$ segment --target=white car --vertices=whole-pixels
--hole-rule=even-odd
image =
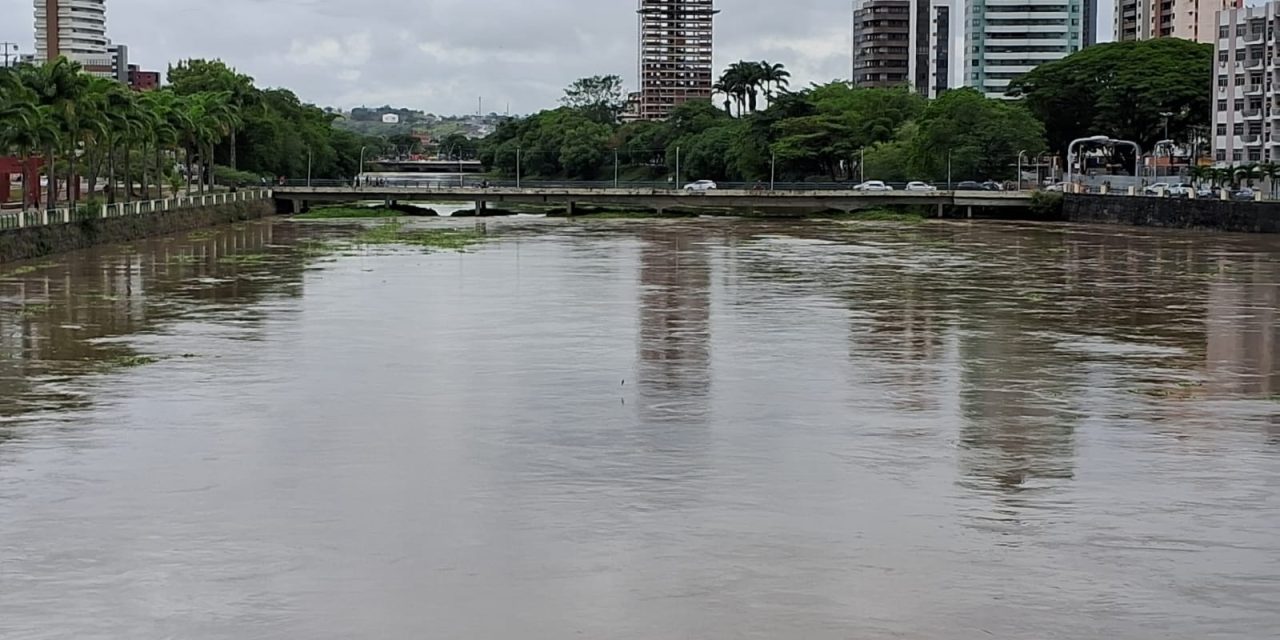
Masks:
[[[883,182],[884,181],[873,180],[871,181],[867,181],[853,187],[854,191],[882,192],[893,191],[894,189]]]
[[[714,181],[708,180],[699,180],[685,185],[683,190],[690,192],[705,192],[717,189],[717,185]]]
[[[937,188],[924,182],[918,181],[913,181],[906,184],[905,191],[928,192],[937,191]]]

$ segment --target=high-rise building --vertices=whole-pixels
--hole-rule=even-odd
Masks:
[[[1280,17],[1280,2],[1273,1],[1261,6],[1229,8],[1218,12],[1215,32],[1215,82],[1212,118],[1214,160],[1221,163],[1268,162],[1280,160],[1280,127],[1272,119],[1280,114],[1280,109],[1272,108],[1277,93],[1272,81],[1271,62],[1280,40],[1272,26]]]
[[[1041,64],[1060,59],[1096,42],[1097,0],[969,0],[966,21],[965,84],[978,89],[990,97],[1003,97],[1010,82]]]
[[[713,18],[717,12],[713,7],[713,0],[639,0],[639,70],[640,92],[637,117],[646,120],[658,120],[666,118],[676,106],[691,100],[711,100],[713,82],[712,60]]]
[[[853,0],[853,85],[861,87],[882,87],[907,86],[921,94],[932,97],[948,88],[950,76],[950,7],[949,0]]]
[[[1216,15],[1219,10],[1243,7],[1243,0],[1118,0],[1115,15],[1115,38],[1119,41],[1144,40],[1159,37],[1176,37],[1204,43],[1214,43],[1216,31]]]
[[[90,58],[99,59],[110,55],[110,43],[106,34],[105,0],[34,0],[36,60],[52,60],[62,56],[75,60]]]

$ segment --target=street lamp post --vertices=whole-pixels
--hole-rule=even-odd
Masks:
[[[776,171],[776,153],[772,153],[771,156],[770,183],[770,191],[775,191]]]
[[[619,152],[615,147],[614,154],[614,161],[615,166],[614,175],[614,188],[617,189],[619,188]]]
[[[516,155],[516,165],[515,169],[516,177],[516,188],[519,189],[521,185],[521,148],[517,146]]]
[[[1023,174],[1022,170],[1023,162],[1023,158],[1027,151],[1023,150],[1019,151],[1017,163],[1017,190],[1022,191]]]
[[[678,146],[676,147],[675,170],[675,179],[673,184],[673,188],[679,189],[680,179],[680,147]]]
[[[359,186],[363,178],[364,170],[364,164],[365,152],[367,147],[363,146],[362,145],[360,153],[360,158],[358,175],[356,181],[357,186]]]
[[[312,186],[312,151],[311,147],[308,147],[307,177],[307,186],[310,187]]]
[[[953,191],[952,182],[952,151],[948,149],[947,158],[947,177],[948,191]]]
[[[860,157],[859,166],[860,178],[860,182],[865,182],[865,147],[860,149]]]

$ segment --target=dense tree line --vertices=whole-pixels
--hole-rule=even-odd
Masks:
[[[774,171],[778,180],[854,180],[859,178],[893,180],[997,179],[1012,177],[1018,152],[1039,153],[1045,148],[1043,126],[1021,104],[986,98],[972,89],[950,91],[932,102],[904,89],[856,89],[839,82],[786,92],[784,75],[782,84],[758,85],[757,92],[771,98],[767,107],[756,111],[751,90],[741,89],[741,101],[731,97],[724,110],[705,100],[681,104],[666,121],[619,124],[601,114],[610,110],[583,100],[525,118],[506,121],[480,145],[480,159],[495,171],[514,175],[518,156],[522,175],[582,179],[611,178],[616,161],[625,177],[650,179],[671,175],[679,158],[681,178],[726,181],[767,180]]]
[[[63,189],[72,207],[80,196],[72,184],[87,183],[87,197],[103,191],[108,201],[158,197],[165,191],[203,192],[216,184],[216,164],[227,165],[230,175],[242,180],[244,176],[304,175],[310,154],[314,177],[348,177],[356,173],[362,138],[331,128],[331,116],[282,89],[259,90],[251,79],[215,61],[189,60],[169,70],[169,87],[139,94],[116,82],[83,73],[78,64],[62,59],[42,64],[0,69],[0,152],[47,158],[46,206],[53,207]]]

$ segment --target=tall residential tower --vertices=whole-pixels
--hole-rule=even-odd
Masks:
[[[853,84],[860,87],[879,87],[908,86],[922,95],[933,97],[948,88],[950,77],[950,0],[853,0]]]
[[[1243,0],[1118,0],[1115,15],[1115,36],[1117,41],[1144,40],[1159,37],[1176,37],[1204,43],[1215,42],[1217,12],[1224,9],[1239,8],[1244,6]]]
[[[713,7],[713,0],[639,0],[639,72],[640,88],[636,109],[638,118],[646,120],[658,120],[666,118],[676,106],[690,100],[711,100],[713,82],[712,60],[713,18],[717,12]]]
[[[105,0],[34,0],[35,18],[35,45],[37,61],[50,61],[62,56],[79,63],[90,73],[111,77],[119,77],[122,69],[127,69],[127,55],[122,47],[113,47],[106,34],[106,17]]]
[[[1043,63],[1060,59],[1096,42],[1097,0],[969,0],[966,21],[965,84],[978,89],[990,97],[1004,96],[1009,82]]]

